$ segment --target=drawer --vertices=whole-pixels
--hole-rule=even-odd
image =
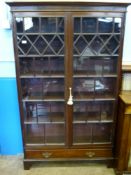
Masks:
[[[80,158],[78,159],[83,158],[93,158],[98,157],[102,158],[107,157],[112,157],[112,150],[110,149],[60,149],[58,150],[26,150],[25,153],[25,158],[30,159],[30,158],[39,159],[48,159],[59,158],[57,159],[62,158]]]

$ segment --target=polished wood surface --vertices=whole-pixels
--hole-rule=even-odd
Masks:
[[[116,171],[117,173],[122,175],[125,171],[125,173],[130,173],[130,167],[128,165],[129,160],[130,156],[131,142],[131,92],[122,92],[120,96],[119,103],[118,117],[117,132],[116,152]]]
[[[24,1],[18,0],[7,0],[7,3],[11,5],[15,4],[14,3],[18,5],[21,4],[19,5],[23,5],[24,3],[28,4],[31,3],[36,5],[37,3],[37,5],[43,3],[56,3],[54,4],[59,3],[64,3],[62,4],[67,3],[74,3],[74,1],[72,0],[63,0],[65,1],[57,0],[38,0],[36,4],[36,0],[22,0]],[[91,4],[89,3],[93,4],[94,2],[94,4],[103,5],[101,4],[108,5],[117,5],[121,4],[123,5],[127,5],[131,4],[131,1],[125,0],[127,1],[119,0],[110,0],[106,1],[102,0],[85,0],[79,1],[81,0],[76,0],[75,3],[86,3]]]
[[[33,150],[27,150],[25,154],[26,154],[27,159],[34,159],[32,158],[39,159],[48,159],[52,158],[53,160],[53,158],[57,159],[57,158],[61,159],[61,157],[64,159],[71,159],[73,160],[81,158],[81,159],[83,158],[88,159],[92,158],[93,159],[97,157],[102,158],[107,158],[107,157],[111,159],[113,155],[112,156],[112,152],[111,149],[67,149],[51,150],[53,149],[48,150],[44,149],[43,151]]]
[[[127,105],[129,104],[130,106],[131,102],[131,91],[122,91],[120,95],[121,100]]]
[[[122,72],[125,73],[131,73],[131,65],[122,65]]]

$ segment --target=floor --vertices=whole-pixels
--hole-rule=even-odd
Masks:
[[[0,156],[0,174],[3,175],[115,175],[113,169],[107,167],[103,165],[95,165],[84,163],[59,163],[61,164],[55,163],[51,163],[37,164],[32,166],[30,170],[23,170],[22,156]]]

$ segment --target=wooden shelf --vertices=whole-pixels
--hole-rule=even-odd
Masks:
[[[43,116],[33,117],[29,117],[27,116],[28,117],[24,120],[24,124],[65,124],[65,120],[64,113],[59,113],[61,112],[56,113],[52,112],[51,114],[47,114],[47,116]]]
[[[99,74],[100,75],[96,74],[75,74],[74,72],[73,78],[87,78],[85,77],[94,78],[98,78],[96,77],[101,78],[103,77],[104,78],[116,78],[119,76],[116,74],[101,74],[103,75]]]
[[[37,138],[31,137],[26,137],[26,145],[30,146],[30,145],[34,146],[33,145],[35,146],[36,144],[37,146],[44,145],[42,146],[53,145],[51,146],[56,145],[65,145],[65,143],[63,141],[63,137],[56,137],[58,138],[54,137],[47,137],[49,138],[45,141],[47,142],[44,142],[44,136],[42,137],[35,137]]]
[[[54,74],[50,75],[51,74],[47,75],[39,75],[41,74],[37,75],[33,75],[30,74],[26,75],[22,75],[20,76],[21,80],[23,78],[65,78],[64,75],[60,74],[62,75],[54,75],[56,74],[52,75]]]
[[[106,33],[102,32],[104,33],[100,32],[96,32],[92,33],[91,32],[85,33],[81,33],[77,32],[79,33],[74,33],[74,35],[82,35],[80,34],[85,35],[89,35],[87,36],[91,35],[95,35],[93,34],[100,35],[120,35],[120,33],[119,33],[115,32],[117,33],[113,32],[115,33],[109,32],[111,33]]]
[[[26,31],[22,33],[17,33],[17,35],[24,35],[22,34],[27,35],[38,35],[36,36],[43,35],[64,35],[64,33],[61,33],[57,32],[53,33],[49,32],[50,33],[43,32],[39,31],[41,32],[26,32]]]
[[[22,101],[25,102],[43,102],[41,101],[50,102],[63,102],[66,101],[62,98],[56,98],[58,99],[54,98],[50,99],[44,98],[23,98]]]
[[[92,55],[86,55],[89,57],[118,57],[120,55],[116,54],[112,55],[113,54],[96,54]],[[79,54],[75,55],[74,53],[73,57],[86,57],[81,54],[77,55]]]
[[[84,120],[81,121],[75,120],[74,119],[73,124],[87,124],[85,123],[89,124],[88,123],[93,124],[97,123],[96,124],[98,123],[100,124],[107,123],[113,123],[113,120],[98,120],[94,121],[92,120],[88,120],[82,121]]]
[[[131,102],[131,91],[122,91],[120,95],[119,95],[122,101],[127,105],[129,104],[130,106]]]

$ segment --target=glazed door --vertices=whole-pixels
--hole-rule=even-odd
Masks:
[[[72,82],[73,104],[73,117],[72,121],[73,131],[73,145],[81,145],[103,144],[107,144],[112,145],[113,141],[114,134],[115,120],[116,106],[118,90],[118,66],[120,61],[119,55],[120,47],[121,17],[115,17],[112,15],[108,17],[104,17],[103,14],[99,14],[91,16],[89,13],[86,15],[75,15],[72,17],[73,25],[73,59]]]
[[[35,16],[31,12],[26,14],[27,13],[18,14],[14,17],[16,33],[15,37],[16,41],[16,55],[18,83],[21,88],[20,93],[21,113],[23,124],[23,132],[26,146],[44,146],[48,147],[52,146],[59,147],[65,147],[90,145],[95,144],[102,145],[108,144],[112,145],[113,142],[115,121],[117,102],[119,74],[120,60],[120,39],[122,20],[122,15],[118,13],[116,18],[116,14],[108,14],[110,17],[104,17],[105,13],[94,13],[93,17],[91,13],[63,13],[59,12],[47,13],[40,13]]]
[[[17,67],[20,71],[18,74],[18,81],[21,88],[20,97],[21,95],[21,109],[23,124],[23,132],[25,136],[25,146],[54,146],[58,147],[66,145],[66,121],[65,98],[65,90],[66,82],[65,73],[66,47],[66,38],[65,21],[66,17],[61,13],[56,13],[52,15],[51,13],[42,13],[38,15],[34,16],[30,13],[26,14],[20,14],[20,15],[16,13],[15,22],[16,35],[17,45]]]

